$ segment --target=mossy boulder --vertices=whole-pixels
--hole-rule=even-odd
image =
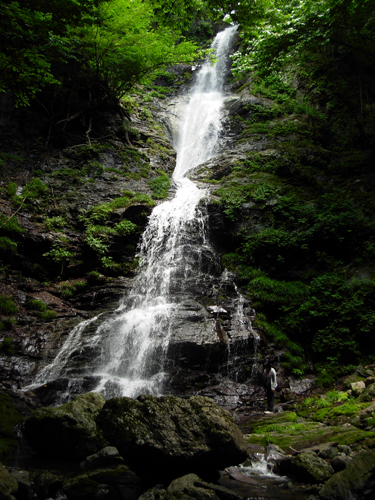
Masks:
[[[350,423],[362,429],[373,428],[375,427],[375,402],[363,409],[358,413],[351,418]]]
[[[246,459],[248,446],[239,429],[233,422],[231,415],[216,404],[212,399],[200,396],[196,396],[186,399],[168,396],[160,397],[142,395],[135,400],[128,398],[115,398],[108,401],[98,416],[97,421],[106,439],[117,448],[127,464],[139,474],[154,474],[159,480],[172,479],[184,473],[195,472],[210,474],[231,465],[241,463]]]
[[[49,471],[40,471],[33,479],[35,491],[37,498],[55,498],[57,492],[61,489],[63,481],[61,477]]]
[[[0,500],[15,500],[14,496],[18,490],[18,486],[17,482],[10,474],[4,466],[0,462]]]
[[[167,489],[160,488],[160,485],[149,490],[142,495],[138,500],[187,500],[191,499],[200,500],[238,500],[243,497],[238,495],[233,491],[220,485],[204,482],[195,474],[192,473],[176,479],[170,483]]]
[[[375,396],[375,383],[372,383],[366,387],[360,396],[359,395],[358,401],[363,402],[370,402],[374,400]]]
[[[313,451],[309,451],[300,453],[294,457],[293,456],[291,467],[292,474],[300,480],[315,483],[322,483],[329,479],[334,473],[333,468],[325,460],[321,458]]]
[[[356,455],[348,464],[346,469],[334,475],[325,483],[320,491],[320,497],[324,500],[369,500],[375,498],[375,454],[373,450],[363,450]]]
[[[71,402],[58,407],[45,407],[37,410],[25,421],[24,434],[27,441],[36,451],[47,456],[75,461],[82,460],[87,456],[95,453],[107,445],[107,444],[96,424],[95,419],[104,405],[105,401],[102,395],[95,393],[90,393],[79,396]]]
[[[97,498],[112,500],[136,500],[139,496],[141,492],[141,485],[140,480],[126,465],[122,465],[114,467],[94,470],[80,475],[66,481],[63,486],[63,490],[70,500],[89,500]]]

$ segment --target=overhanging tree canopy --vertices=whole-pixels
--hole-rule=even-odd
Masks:
[[[28,105],[31,99],[42,89],[50,85],[60,85],[70,78],[61,64],[74,66],[76,72],[79,68],[80,78],[103,85],[115,95],[119,96],[137,81],[145,81],[163,67],[174,63],[192,61],[196,54],[197,46],[181,37],[181,32],[192,18],[195,6],[199,7],[200,1],[177,2],[178,9],[168,2],[133,0],[42,0],[21,2],[0,0],[0,92],[12,91],[17,105]],[[166,15],[169,8],[172,15]]]

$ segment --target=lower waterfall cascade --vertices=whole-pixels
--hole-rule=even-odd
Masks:
[[[194,82],[180,118],[181,126],[173,143],[177,153],[177,161],[173,176],[175,196],[154,208],[139,247],[139,271],[129,292],[121,301],[117,309],[109,315],[103,314],[82,322],[71,331],[53,362],[46,366],[36,375],[30,388],[40,386],[61,378],[67,380],[58,402],[65,402],[81,392],[89,390],[103,393],[105,398],[120,396],[135,397],[142,393],[158,395],[163,394],[168,380],[168,359],[171,338],[177,338],[181,329],[181,303],[185,315],[202,319],[192,329],[191,337],[196,344],[212,343],[211,336],[219,336],[228,354],[227,373],[235,363],[236,350],[232,343],[233,339],[240,338],[242,345],[247,345],[251,333],[255,352],[260,338],[252,329],[249,314],[244,314],[244,299],[235,287],[236,309],[231,312],[232,320],[230,334],[223,333],[219,318],[221,306],[197,307],[189,289],[189,285],[220,280],[225,284],[229,273],[221,270],[217,257],[209,242],[207,227],[207,215],[204,210],[204,199],[208,194],[206,189],[200,188],[186,176],[188,172],[220,152],[223,130],[221,116],[225,97],[224,84],[229,65],[229,55],[237,27],[232,25],[217,35],[211,47],[216,51],[217,63],[206,61],[196,73]],[[80,361],[82,351],[92,352],[92,365],[82,367]]]

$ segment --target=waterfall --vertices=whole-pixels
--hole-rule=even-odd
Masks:
[[[186,172],[207,160],[218,153],[219,139],[222,128],[221,117],[221,111],[224,101],[223,85],[229,56],[228,55],[231,40],[238,27],[234,26],[227,29],[217,35],[212,45],[218,60],[213,66],[208,60],[204,63],[199,72],[183,117],[179,140],[176,147],[177,151],[177,163],[173,176],[175,180],[180,180]]]
[[[212,46],[216,53],[217,63],[206,61],[198,71],[181,119],[181,127],[174,145],[177,151],[177,163],[173,175],[176,191],[174,198],[159,205],[153,210],[140,244],[140,269],[129,295],[125,297],[110,318],[102,321],[89,341],[90,347],[100,342],[100,353],[90,374],[96,382],[95,390],[103,393],[106,398],[117,396],[135,397],[141,393],[161,394],[166,377],[165,368],[165,358],[173,328],[173,322],[180,299],[184,297],[186,284],[191,280],[199,280],[202,274],[201,265],[203,260],[214,260],[207,238],[204,217],[198,204],[206,194],[205,189],[200,189],[186,177],[188,171],[219,153],[222,128],[220,116],[224,99],[223,86],[229,59],[230,43],[237,28],[230,27],[217,35]],[[35,382],[40,384],[63,372],[68,360],[65,354],[67,350],[63,348],[54,363],[39,373]],[[69,337],[69,344],[76,346],[81,342],[84,349],[84,342],[73,333]],[[82,328],[75,328],[76,334],[81,336]]]

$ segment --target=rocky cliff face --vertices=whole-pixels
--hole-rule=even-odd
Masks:
[[[174,168],[176,154],[172,147],[178,126],[178,109],[184,102],[183,95],[161,87],[157,91],[133,96],[130,125],[117,115],[104,115],[106,138],[86,144],[75,144],[65,149],[32,156],[29,150],[23,150],[20,159],[10,151],[3,166],[6,175],[3,182],[1,199],[3,246],[1,252],[3,266],[0,293],[14,308],[10,315],[4,308],[1,334],[2,386],[14,390],[31,384],[38,373],[53,360],[74,328],[84,320],[88,320],[82,339],[92,337],[99,321],[94,318],[100,313],[101,321],[114,310],[130,288],[137,264],[136,255],[138,241],[153,206],[167,196],[173,196],[173,182],[168,194],[169,178]],[[222,377],[228,375],[240,381],[249,380],[260,337],[252,327],[254,312],[248,300],[237,288],[234,275],[225,271],[220,261],[221,242],[227,231],[225,217],[210,195],[203,200],[201,209],[209,221],[208,230],[212,246],[200,252],[200,270],[196,277],[185,279],[182,287],[176,282],[175,299],[179,306],[167,355],[170,375],[169,391],[176,393],[191,392],[208,385],[217,385]],[[71,377],[78,377],[80,381],[72,390],[72,396],[92,389],[95,380],[84,371],[85,363],[99,354],[97,349],[81,347],[70,352],[70,360],[62,374],[37,392],[43,403],[52,404],[58,393],[65,393]],[[232,143],[236,128],[227,117],[227,134],[222,138],[224,147]],[[179,83],[190,80],[191,68],[182,68]],[[218,176],[218,162],[213,161],[204,166]],[[202,169],[193,177],[200,181]]]

